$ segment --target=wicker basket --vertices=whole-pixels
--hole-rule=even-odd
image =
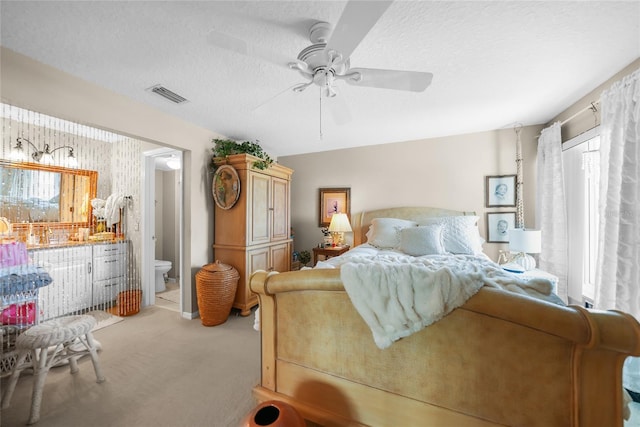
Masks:
[[[216,261],[216,262],[203,266],[201,270],[197,272],[195,276],[198,307],[201,321],[204,326],[213,326],[221,324],[225,322],[230,314],[236,291],[239,278],[239,274],[237,270],[231,266]]]
[[[111,308],[106,310],[108,312],[114,315],[119,316],[130,316],[135,314],[139,312],[141,303],[142,295],[142,290],[127,290],[118,293],[117,305]]]

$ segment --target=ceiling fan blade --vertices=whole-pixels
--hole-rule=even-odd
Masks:
[[[339,20],[332,33],[325,49],[325,53],[333,50],[342,54],[342,62],[346,61],[365,36],[381,17],[393,1],[392,0],[378,1],[365,1],[351,0],[346,5]]]
[[[422,72],[360,68],[353,68],[348,71],[350,76],[357,72],[361,78],[359,79],[349,77],[345,78],[346,82],[351,85],[409,91],[420,92],[425,90],[431,83],[433,77],[433,73]]]
[[[291,59],[279,53],[252,46],[245,41],[236,37],[213,30],[207,35],[207,41],[212,45],[237,53],[251,57],[257,58],[278,66],[287,67],[289,62],[291,62]]]

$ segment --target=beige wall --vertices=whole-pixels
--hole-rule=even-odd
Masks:
[[[388,206],[417,205],[476,211],[480,217],[480,232],[486,239],[485,212],[512,211],[516,209],[484,208],[484,176],[489,175],[515,174],[515,132],[512,128],[495,131],[334,151],[293,156],[280,157],[278,162],[295,170],[292,185],[292,226],[295,232],[295,250],[309,250],[323,240],[318,225],[318,189],[324,187],[351,187],[352,213]],[[535,201],[537,140],[543,125],[526,127],[520,133],[523,144],[525,226],[532,229],[535,225]],[[640,67],[639,58],[554,118],[550,123],[567,119],[599,98],[603,90]],[[599,110],[596,119],[589,111],[577,115],[562,127],[563,141],[594,127],[595,119],[599,123]],[[499,249],[507,249],[505,244],[485,243],[484,251],[496,261]]]
[[[475,211],[480,217],[480,232],[486,239],[485,212],[515,211],[515,208],[485,208],[485,176],[516,174],[515,156],[516,134],[514,128],[502,130],[333,151],[302,155],[279,157],[278,162],[295,170],[292,183],[292,224],[295,234],[294,244],[297,251],[309,250],[323,240],[318,224],[319,197],[318,189],[324,187],[351,187],[351,213],[391,206],[429,206],[466,211]],[[523,145],[525,225],[532,228],[535,223],[535,161],[537,136],[541,130],[540,126],[524,127],[521,132],[521,140]],[[499,249],[506,249],[506,244],[484,243],[485,252],[496,261]],[[352,239],[351,235],[346,234],[345,239]]]
[[[195,299],[195,287],[191,283],[194,275],[202,265],[211,262],[213,237],[213,204],[210,197],[207,167],[207,162],[210,156],[211,139],[222,136],[163,113],[60,71],[2,47],[0,54],[0,93],[2,101],[9,104],[94,127],[184,150],[185,224],[184,255],[185,264],[192,274],[183,278],[184,285],[192,289],[192,294],[186,298],[184,310],[188,312],[197,311]]]
[[[484,183],[486,175],[515,174],[515,133],[512,129],[389,144],[305,155],[281,157],[278,162],[295,170],[292,185],[292,225],[296,232],[295,250],[311,250],[322,238],[318,225],[318,187],[351,187],[352,212],[388,206],[409,205],[426,205],[445,208],[476,211],[480,216],[480,231],[485,236],[485,212],[516,210],[514,209],[485,209],[484,204]],[[191,297],[185,301],[185,311],[196,311],[194,275],[202,265],[211,261],[213,237],[213,206],[210,195],[207,168],[212,138],[222,136],[166,114],[32,60],[5,48],[0,49],[0,94],[3,102],[64,119],[184,150],[184,199],[185,233],[184,260],[192,275],[183,278],[184,284],[192,289]],[[532,228],[535,223],[535,157],[537,138],[542,126],[523,128],[521,136],[524,148],[525,225]],[[593,100],[591,94],[555,118],[561,120]],[[494,260],[502,244],[485,244],[485,250]],[[630,69],[638,68],[640,61],[636,61]],[[573,120],[570,126],[577,127],[578,122]],[[593,91],[599,97],[601,88]],[[623,70],[620,75],[629,74]]]

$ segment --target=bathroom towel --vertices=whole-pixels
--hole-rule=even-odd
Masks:
[[[91,200],[91,204],[93,209],[93,216],[97,218],[98,219],[103,219],[105,216],[105,207],[106,203],[104,199],[95,198]]]
[[[119,222],[120,220],[120,209],[124,207],[124,196],[120,194],[111,194],[107,199],[105,206],[105,215],[106,225],[109,227]]]

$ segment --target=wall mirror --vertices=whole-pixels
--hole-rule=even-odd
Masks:
[[[0,160],[0,217],[4,217],[14,225],[34,223],[56,226],[88,226],[91,222],[91,200],[96,197],[97,187],[97,171],[83,170],[31,163],[23,163]]]

